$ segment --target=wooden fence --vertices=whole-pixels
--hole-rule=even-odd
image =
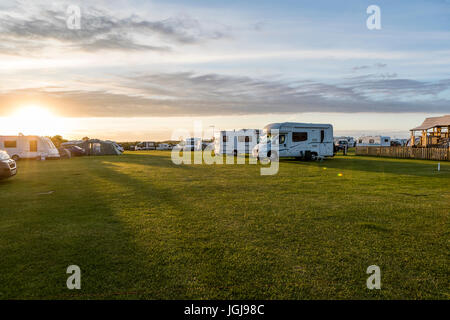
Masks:
[[[394,158],[417,159],[427,160],[431,160],[450,161],[450,148],[423,148],[401,147],[356,147],[355,155],[367,156],[388,157]]]

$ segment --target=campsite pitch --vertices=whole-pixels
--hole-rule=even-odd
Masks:
[[[131,152],[121,156],[87,157],[56,161],[19,161],[17,177],[0,182],[0,299],[310,299],[449,299],[449,241],[450,163],[441,163],[441,171],[437,172],[437,162],[348,156],[320,162],[281,161],[278,175],[261,177],[259,165],[200,165],[176,166],[171,161],[169,152]],[[81,267],[81,290],[68,290],[66,269],[70,264]],[[381,268],[381,290],[366,288],[367,269],[372,264]]]

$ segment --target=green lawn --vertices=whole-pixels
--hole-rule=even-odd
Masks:
[[[449,255],[450,163],[441,163],[441,172],[437,172],[437,162],[348,156],[319,162],[282,161],[277,176],[260,176],[260,165],[205,165],[175,166],[170,159],[170,152],[131,152],[122,156],[89,157],[57,161],[20,161],[18,176],[0,182],[0,299],[116,299],[410,299],[449,299]],[[382,290],[366,289],[367,267],[374,264],[380,266],[382,275]],[[81,267],[82,290],[68,290],[66,268],[73,264]]]

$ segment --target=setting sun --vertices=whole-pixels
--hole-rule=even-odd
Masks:
[[[58,130],[62,128],[62,119],[57,117],[47,109],[43,107],[34,105],[30,105],[19,108],[8,117],[3,119],[5,123],[2,126],[2,131],[5,130],[13,134],[22,133],[26,135],[53,135],[58,133]]]

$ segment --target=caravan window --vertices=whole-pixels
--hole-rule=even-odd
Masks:
[[[228,142],[228,137],[229,136],[225,135],[223,137],[223,142]]]
[[[369,139],[369,144],[374,144],[375,143],[374,139]]]
[[[324,141],[325,135],[325,131],[323,130],[321,130],[321,143],[325,142]]]
[[[30,152],[37,152],[37,140],[33,140],[29,141],[30,148]]]
[[[362,144],[362,139],[359,139],[358,142],[360,144]]]
[[[239,136],[238,139],[239,142],[251,142],[252,140],[250,136]]]
[[[390,141],[388,139],[384,139],[384,142],[388,143],[386,142]]]
[[[308,133],[306,132],[293,132],[292,135],[292,141],[295,142],[307,141],[308,139]]]
[[[5,141],[4,143],[4,147],[7,148],[16,148],[17,146],[17,142],[15,141]]]
[[[286,136],[284,135],[280,135],[279,138],[279,144],[284,144],[286,139],[285,140]]]

